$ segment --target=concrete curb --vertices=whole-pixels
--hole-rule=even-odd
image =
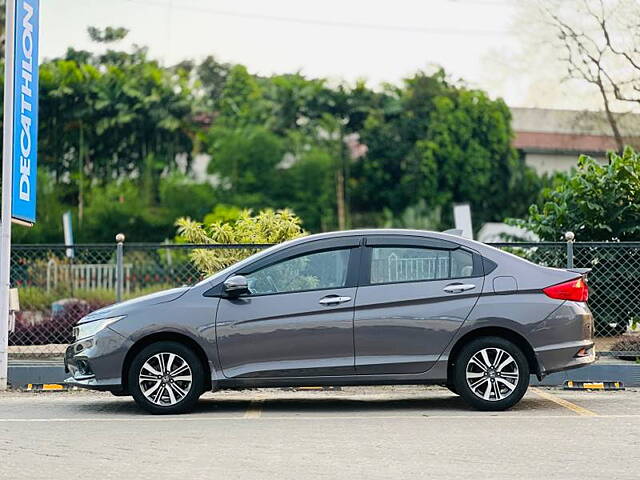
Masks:
[[[632,362],[605,360],[601,360],[594,364],[577,369],[548,375],[540,383],[535,376],[531,376],[531,385],[544,386],[564,386],[566,382],[619,382],[628,387],[640,387],[640,364]],[[8,376],[9,384],[14,388],[24,388],[29,384],[33,385],[56,384],[64,385],[64,380],[69,376],[64,371],[64,366],[60,362],[46,361],[17,361],[13,362],[9,362]]]
[[[568,381],[594,383],[603,382],[607,383],[612,382],[618,382],[627,387],[640,387],[640,364],[633,362],[606,360],[601,360],[591,365],[572,370],[555,373],[547,376],[540,382],[534,377],[532,377],[531,385],[547,386],[563,386]]]
[[[64,371],[63,363],[50,361],[10,361],[8,368],[8,383],[14,388],[26,388],[27,385],[64,384],[64,380],[69,376]]]

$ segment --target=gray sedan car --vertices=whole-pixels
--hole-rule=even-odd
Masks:
[[[593,318],[587,304],[586,270],[545,268],[481,243],[444,233],[404,230],[357,230],[307,236],[266,249],[192,286],[165,291],[106,307],[83,318],[74,329],[75,341],[66,351],[65,365],[71,376],[66,382],[82,387],[110,391],[117,395],[131,395],[140,406],[152,413],[180,413],[192,409],[203,392],[211,390],[322,385],[443,384],[479,410],[503,410],[516,404],[527,390],[531,373],[541,378],[552,372],[583,366],[594,361]]]

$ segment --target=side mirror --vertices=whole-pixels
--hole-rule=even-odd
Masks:
[[[223,284],[223,289],[225,294],[229,296],[236,297],[240,295],[250,293],[248,282],[247,278],[241,275],[234,275],[226,280]]]

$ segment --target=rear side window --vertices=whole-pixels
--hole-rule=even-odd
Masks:
[[[451,257],[451,278],[458,278],[471,277],[473,273],[473,256],[471,253],[461,249],[450,251]]]
[[[451,251],[416,247],[390,247],[375,247],[371,248],[370,284],[375,284],[459,278],[469,277],[473,276],[473,254],[460,249]]]

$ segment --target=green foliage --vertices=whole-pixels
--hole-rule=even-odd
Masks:
[[[163,215],[167,224],[167,235],[172,236],[175,219],[181,216],[188,216],[198,218],[202,218],[211,208],[219,198],[219,193],[210,183],[198,183],[186,175],[178,172],[175,172],[160,179],[159,184],[159,205],[165,209]]]
[[[159,180],[159,205],[155,205],[138,186],[136,182],[129,180],[110,183],[103,187],[95,186],[87,195],[88,202],[83,223],[78,235],[78,242],[112,242],[115,234],[120,232],[125,234],[128,242],[148,242],[150,234],[159,240],[174,237],[174,223],[176,218],[185,214],[196,217],[203,217],[216,200],[214,188],[207,184],[194,183],[182,174],[175,173]]]
[[[525,219],[510,219],[508,223],[532,230],[543,240],[560,241],[566,231],[574,231],[577,240],[594,241],[618,240],[623,241],[640,240],[640,156],[628,146],[621,155],[610,153],[608,165],[600,165],[596,160],[584,155],[579,158],[577,170],[573,173],[560,176],[555,180],[555,187],[543,190],[541,204],[533,204],[529,209],[529,216]]]
[[[205,224],[186,218],[181,218],[176,221],[180,238],[190,243],[203,244],[251,243],[256,244],[264,243],[268,244],[281,242],[299,237],[305,234],[300,225],[301,221],[291,210],[276,210],[266,209],[253,216],[249,210],[245,210],[235,222],[224,223],[220,221],[210,224]],[[254,252],[250,249],[195,249],[191,255],[191,259],[199,270],[204,274],[211,274],[237,262]]]
[[[123,27],[114,27],[108,26],[104,29],[100,29],[96,27],[90,26],[88,30],[89,35],[92,40],[99,43],[109,43],[124,39],[130,30]]]
[[[377,102],[380,106],[370,111],[365,121],[361,137],[370,149],[364,161],[355,166],[354,207],[359,208],[390,209],[395,215],[421,200],[434,207],[441,207],[444,224],[452,224],[452,202],[471,202],[475,222],[479,225],[486,221],[501,221],[505,216],[521,214],[536,197],[542,185],[535,173],[523,163],[511,145],[512,135],[509,110],[502,100],[491,100],[484,92],[450,84],[442,70],[430,75],[421,72],[406,80],[404,89],[388,88]]]
[[[103,187],[94,187],[90,193],[90,200],[78,238],[79,243],[86,242],[90,239],[99,238],[104,242],[113,241],[114,233],[123,232],[129,241],[144,240],[145,231],[158,227],[158,213],[149,208],[140,189],[132,181],[123,181],[119,183],[111,183]]]
[[[263,92],[256,78],[248,73],[246,67],[239,65],[235,65],[229,71],[218,102],[218,114],[217,125],[226,128],[238,128],[253,124],[261,124],[266,118],[266,110],[262,96]]]
[[[303,227],[311,231],[333,230],[340,225],[356,227],[403,223],[402,216],[414,215],[416,224],[450,226],[453,202],[471,202],[475,224],[526,214],[527,207],[535,201],[544,183],[518,157],[511,144],[510,112],[503,102],[448,78],[444,71],[418,72],[399,84],[373,89],[364,82],[335,84],[321,78],[308,78],[299,73],[267,76],[252,75],[244,66],[223,63],[210,56],[199,63],[187,59],[169,68],[150,58],[145,47],[124,51],[114,49],[126,28],[89,29],[94,41],[108,45],[103,53],[69,49],[63,56],[43,62],[40,73],[39,171],[47,183],[40,186],[38,216],[42,223],[30,230],[14,229],[16,242],[62,241],[61,212],[73,211],[75,239],[85,242],[111,242],[116,232],[125,232],[129,241],[161,241],[172,236],[176,217],[204,218],[219,202],[240,209],[292,209],[300,215]],[[195,155],[206,152],[210,157],[207,181],[195,182],[192,168]],[[410,212],[425,204],[431,211]]]
[[[416,229],[436,231],[441,230],[442,223],[441,222],[442,215],[440,207],[429,207],[422,198],[417,204],[406,208],[400,215],[395,215],[388,209],[384,209],[384,228],[401,228]]]
[[[333,172],[335,161],[327,151],[320,148],[312,147],[308,150],[299,152],[299,155],[293,165],[280,171],[276,180],[274,196],[277,204],[289,205],[300,216],[304,227],[312,231],[325,231],[330,230],[336,226],[334,184],[334,177]]]
[[[276,165],[281,161],[284,152],[282,142],[277,136],[261,126],[251,126],[231,129],[222,127],[214,127],[211,132],[209,152],[212,156],[209,166],[209,173],[217,173],[232,193],[251,198],[255,204],[250,206],[263,206],[269,197],[269,186],[273,185],[276,174]]]
[[[206,225],[217,223],[232,223],[238,220],[241,216],[243,212],[240,208],[230,205],[222,204],[218,204],[214,207],[213,211],[204,216],[204,221],[202,222]]]
[[[196,75],[199,81],[199,85],[202,90],[205,109],[212,109],[216,107],[220,98],[232,65],[218,62],[213,56],[207,56],[196,68]]]
[[[30,286],[19,288],[19,298],[21,310],[42,311],[50,309],[53,302],[61,298],[58,294],[60,293],[52,290],[48,292],[42,288]]]
[[[91,303],[95,303],[107,305],[115,302],[115,293],[114,289],[78,289],[72,290],[68,288],[62,288],[52,289],[48,291],[44,288],[29,286],[19,288],[19,298],[21,310],[30,311],[49,311],[53,302],[66,298],[71,298],[85,301]],[[123,295],[123,300],[131,299],[164,290],[172,288],[169,284],[160,283],[143,288],[133,290]]]

